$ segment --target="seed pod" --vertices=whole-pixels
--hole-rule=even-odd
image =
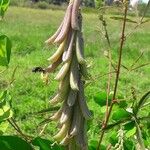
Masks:
[[[71,89],[70,90],[69,95],[67,100],[67,104],[70,106],[73,106],[75,103],[77,96],[77,91],[75,91]]]
[[[63,21],[57,30],[54,34],[54,35],[49,38],[49,39],[45,41],[46,44],[50,44],[54,42],[54,41],[57,37],[62,29]]]
[[[56,76],[55,79],[59,81],[63,79],[69,70],[70,64],[72,62],[69,61],[65,63],[62,67],[59,72]]]
[[[92,116],[91,113],[88,108],[87,104],[85,100],[84,94],[83,83],[81,80],[79,83],[79,89],[80,89],[78,93],[78,99],[80,108],[83,115],[85,119],[89,120],[89,118],[90,120]]]
[[[71,19],[72,4],[73,3],[70,3],[66,11],[66,12],[63,23],[62,29],[57,37],[54,42],[55,43],[62,43],[62,42],[65,38],[69,30]]]
[[[54,71],[59,65],[62,61],[62,56],[60,57],[59,58],[57,61],[50,65],[46,68],[44,69],[44,73],[50,73]]]
[[[74,56],[71,64],[70,78],[70,85],[73,90],[79,90],[78,84],[79,78],[78,65],[77,61],[76,56]]]
[[[76,45],[76,51],[77,59],[80,65],[81,64],[86,64],[86,60],[84,59],[83,48],[84,50],[84,45],[83,41],[82,34],[81,32],[77,32],[77,36]]]
[[[51,100],[50,101],[51,104],[56,104],[66,100],[67,99],[67,95],[69,88],[69,82],[68,84],[69,75],[66,75],[66,76],[60,83],[58,92],[56,96]]]
[[[49,58],[48,57],[48,61],[51,61],[53,63],[57,61],[61,56],[64,50],[66,42],[66,40],[64,40],[60,45],[56,52]]]
[[[67,53],[67,49],[66,52],[65,50],[62,56],[63,63],[64,61],[65,63],[65,58]]]
[[[63,53],[62,58],[63,62],[65,62],[65,58],[67,53],[68,48],[70,44],[72,35],[72,29],[69,29],[68,33],[69,32],[67,35],[67,37],[65,49]]]
[[[70,84],[67,82],[69,79],[69,73],[68,72],[64,78],[62,78],[64,79],[59,82],[59,87],[58,85],[59,89],[58,87],[58,92],[65,89],[64,87],[66,86],[69,87],[68,85]]]
[[[82,117],[81,114],[79,106],[80,105],[76,102],[75,106],[74,107],[74,112],[73,119],[70,131],[70,135],[73,136],[77,135],[80,131],[81,117]]]
[[[84,78],[85,79],[89,79],[89,75],[87,71],[87,67],[86,64],[81,64],[79,65],[80,71],[81,73]]]
[[[74,0],[72,11],[71,20],[71,27],[75,30],[79,30],[78,18],[79,12],[79,8],[81,1],[82,0]]]
[[[63,59],[64,62],[66,62],[71,59],[71,58],[73,51],[73,47],[75,36],[75,32],[73,31],[71,36],[71,40],[70,41],[69,46],[65,55]]]
[[[66,102],[65,105],[64,109],[63,107],[62,114],[60,120],[60,124],[64,124],[67,120],[71,118],[72,112],[72,107],[68,106]]]
[[[87,148],[87,140],[86,136],[85,123],[86,125],[85,119],[91,119],[91,113],[88,108],[86,102],[84,94],[83,83],[81,79],[83,75],[85,79],[88,75],[86,69],[86,65],[84,57],[84,44],[81,31],[82,25],[82,18],[79,11],[79,7],[81,0],[71,0],[65,14],[65,16],[62,24],[57,31],[51,38],[46,41],[46,43],[58,43],[59,45],[57,51],[48,59],[53,63],[45,69],[41,69],[45,73],[49,73],[53,71],[63,60],[63,64],[60,70],[56,76],[55,79],[59,81],[59,85],[57,93],[54,98],[49,102],[54,105],[62,102],[62,106],[60,108],[57,112],[53,114],[50,119],[56,121],[61,125],[61,129],[59,131],[54,137],[62,145],[66,145],[68,150],[73,150],[77,149],[86,150]]]
[[[77,134],[76,139],[76,144],[81,148],[79,149],[85,150],[89,149],[87,147],[87,140],[85,132],[85,121],[83,117],[80,124],[80,132]]]
[[[64,137],[65,139],[65,135],[66,136],[70,126],[70,120],[69,120],[64,124],[63,124],[60,130],[54,137],[54,139],[56,139],[57,141],[61,141]]]
[[[70,143],[70,138],[67,134],[66,136],[60,143],[60,145],[64,145],[64,146],[68,145],[69,141]]]
[[[54,115],[49,118],[54,121],[58,121],[60,119],[62,112],[62,108],[60,108],[57,112],[53,114]]]
[[[50,104],[54,104],[52,105],[62,102],[64,100],[60,94],[59,93],[57,94],[50,100]]]

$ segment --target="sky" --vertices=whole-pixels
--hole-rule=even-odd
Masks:
[[[143,2],[148,3],[148,0],[142,0]]]

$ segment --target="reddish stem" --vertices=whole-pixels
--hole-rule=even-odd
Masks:
[[[128,6],[129,5],[125,4],[124,14],[124,18],[122,30],[121,40],[120,44],[119,53],[118,62],[116,76],[114,90],[114,92],[110,107],[108,112],[103,128],[102,126],[102,131],[99,142],[97,149],[98,150],[100,150],[100,146],[102,142],[105,132],[105,130],[104,130],[107,126],[112,110],[112,109],[114,105],[117,101],[116,102],[116,97],[118,85],[119,78],[120,76],[120,71],[122,58],[122,54],[125,38],[125,34],[124,36],[126,24],[126,20],[128,8]]]

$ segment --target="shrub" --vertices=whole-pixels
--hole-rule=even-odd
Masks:
[[[41,9],[48,9],[49,8],[49,4],[48,3],[44,1],[41,1],[37,3],[37,7]]]
[[[11,0],[10,3],[11,6],[19,6],[20,2],[19,2],[15,0]]]

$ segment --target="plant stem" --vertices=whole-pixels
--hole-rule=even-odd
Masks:
[[[134,67],[137,62],[141,59],[144,53],[143,51],[138,58],[134,61],[130,68],[132,68],[130,70]]]
[[[143,20],[146,14],[148,9],[149,9],[150,5],[150,0],[149,0],[143,14],[141,18],[139,23],[133,28],[135,29],[131,29],[133,30],[124,37],[126,37],[130,36],[134,31],[135,33],[135,31],[143,22]]]
[[[149,0],[145,9],[143,15],[141,19],[141,24],[146,14],[148,9],[150,6],[150,0]]]
[[[14,119],[15,118],[12,118],[8,119],[8,121],[13,128],[27,141],[30,141],[32,137],[29,136],[24,134],[16,123]]]
[[[112,65],[113,67],[112,62],[112,58],[111,49],[111,45],[109,35],[107,29],[107,24],[103,16],[101,18],[102,24],[104,28],[105,35],[104,35],[106,39],[108,46],[109,47],[108,52],[109,66],[109,71],[110,73],[108,75],[107,87],[107,91],[106,106],[106,110],[104,122],[105,123],[107,118],[109,107],[109,102],[108,102],[110,91],[111,82],[112,72],[111,74],[112,70]]]
[[[112,75],[111,72],[108,76],[107,89],[107,94],[106,105],[106,109],[105,118],[104,125],[105,125],[107,118],[107,117],[109,113],[109,96],[110,92],[111,80]],[[110,73],[112,68],[111,61],[112,57],[111,56],[111,50],[109,50],[108,54],[109,52],[109,71]]]
[[[102,131],[98,145],[97,150],[100,150],[100,146],[102,142],[105,132],[105,130],[104,130],[107,126],[112,110],[113,107],[116,101],[116,97],[118,85],[118,83],[120,75],[120,71],[122,59],[122,53],[125,40],[125,33],[126,21],[128,8],[128,4],[126,3],[125,2],[124,14],[124,18],[122,30],[121,40],[120,44],[119,53],[118,62],[116,76],[114,90],[114,92],[110,107],[108,113],[107,117],[106,118],[105,123],[102,129]]]
[[[142,64],[141,65],[131,69],[132,70],[128,70],[131,71],[136,70],[145,66],[150,65],[149,61],[148,63]]]
[[[136,129],[136,133],[137,137],[136,135],[137,138],[138,144],[139,142],[140,150],[145,150],[145,147],[144,142],[142,136],[141,130],[137,121],[136,117],[134,118]]]

